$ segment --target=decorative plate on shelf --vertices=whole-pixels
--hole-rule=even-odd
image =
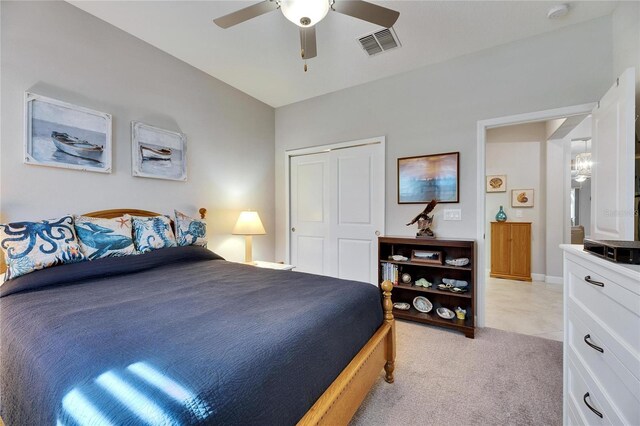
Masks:
[[[392,260],[397,261],[407,261],[408,259],[407,257],[400,255],[393,255],[391,256]]]
[[[420,296],[413,298],[413,307],[420,312],[427,313],[431,311],[433,307],[432,303],[425,297],[421,296]]]
[[[437,315],[444,319],[453,319],[455,315],[454,312],[449,309],[444,307],[441,307],[436,309],[436,311]]]
[[[468,286],[468,282],[463,280],[458,280],[447,278],[442,278],[442,282],[446,285],[452,286],[453,287],[464,288]]]
[[[454,259],[449,259],[445,260],[446,264],[450,265],[451,266],[459,266],[459,267],[468,265],[469,263],[469,259],[467,258],[458,258]]]
[[[395,309],[402,310],[409,310],[410,308],[410,307],[409,303],[401,302],[396,302],[398,303],[394,303],[393,306]]]

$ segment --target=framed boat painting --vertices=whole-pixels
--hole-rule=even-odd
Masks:
[[[434,199],[439,203],[459,203],[459,152],[398,158],[398,204],[418,204],[427,203]]]
[[[48,166],[105,173],[111,173],[112,127],[112,118],[110,114],[75,105],[25,91],[25,119],[24,160],[25,164]]]
[[[186,136],[181,133],[167,130],[152,126],[133,120],[131,124],[132,138],[132,176],[182,181],[186,181],[187,177],[186,154]]]

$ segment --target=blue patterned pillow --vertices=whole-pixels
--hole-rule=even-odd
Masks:
[[[175,209],[175,220],[176,236],[178,245],[183,246],[193,245],[202,246],[206,246],[207,242],[206,235],[206,222],[202,219],[197,219],[191,218],[180,212]]]
[[[90,260],[106,257],[131,255],[136,253],[132,237],[132,221],[130,215],[125,215],[121,217],[110,219],[79,216],[74,217],[75,228],[83,254]]]
[[[157,216],[153,217],[132,217],[134,243],[137,250],[143,253],[158,249],[177,246],[176,240],[171,227],[171,223],[169,218],[165,216]]]
[[[6,279],[11,279],[41,269],[61,264],[83,261],[85,257],[80,248],[74,228],[73,217],[69,215],[58,219],[43,220],[36,222],[18,222],[6,224],[0,224],[0,246],[3,250],[7,267]]]

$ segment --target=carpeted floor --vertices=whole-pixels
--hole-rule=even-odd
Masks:
[[[351,426],[400,425],[562,425],[562,342],[487,328],[476,330],[476,339],[467,339],[463,334],[410,322],[397,321],[397,335],[398,345],[394,384],[387,384],[381,376],[352,420]]]

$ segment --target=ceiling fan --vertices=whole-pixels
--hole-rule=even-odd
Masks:
[[[213,20],[220,28],[228,28],[248,20],[275,10],[280,9],[287,19],[300,27],[301,56],[305,63],[304,70],[307,71],[306,60],[317,56],[316,36],[315,25],[323,19],[330,10],[376,24],[386,28],[393,27],[399,16],[399,12],[361,0],[266,0]]]

